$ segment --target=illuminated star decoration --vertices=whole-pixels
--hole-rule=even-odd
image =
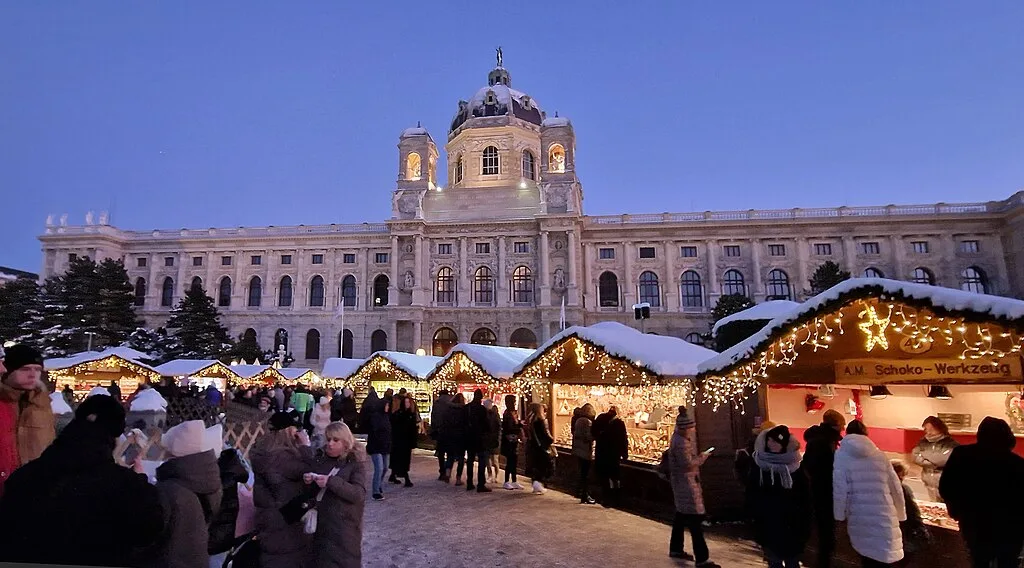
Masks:
[[[859,317],[867,316],[867,321],[863,321],[857,325],[866,334],[866,351],[871,352],[877,343],[884,350],[889,349],[889,343],[884,333],[890,324],[891,312],[890,308],[890,315],[884,318],[879,317],[875,307],[868,305],[864,310],[859,313]]]

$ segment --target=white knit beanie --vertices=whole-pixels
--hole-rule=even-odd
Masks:
[[[172,457],[183,457],[203,452],[208,449],[205,424],[200,420],[193,420],[184,422],[171,428],[162,436],[161,444]]]

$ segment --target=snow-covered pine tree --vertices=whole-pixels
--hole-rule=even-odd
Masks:
[[[141,361],[151,365],[159,365],[173,358],[169,354],[171,350],[173,340],[162,327],[154,330],[149,328],[139,327],[129,334],[127,339],[123,345],[151,355],[150,359]]]
[[[247,362],[256,361],[258,365],[261,362],[263,351],[259,345],[254,334],[241,334],[230,353],[230,359],[235,360],[240,359]]]
[[[134,310],[134,290],[122,260],[105,259],[97,265],[97,278],[99,285],[95,305],[99,319],[99,345],[110,346],[119,345],[128,339],[129,335],[141,325]]]
[[[31,319],[34,313],[38,311],[39,287],[35,281],[29,278],[18,278],[0,286],[0,342],[12,341],[30,332],[32,328]]]
[[[725,317],[752,307],[754,304],[747,296],[740,294],[728,294],[720,297],[712,311],[712,324]]]
[[[189,287],[183,299],[173,308],[166,327],[171,337],[168,358],[201,359],[219,359],[228,357],[233,346],[227,330],[219,321],[219,312],[214,304],[214,300],[208,296],[201,287]]]

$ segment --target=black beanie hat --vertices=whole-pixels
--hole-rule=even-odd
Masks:
[[[89,397],[82,402],[75,412],[75,420],[93,423],[102,428],[104,432],[112,438],[116,438],[124,433],[126,422],[126,414],[122,405],[111,396],[95,395]]]
[[[297,412],[294,411],[288,412],[279,411],[274,413],[269,420],[270,431],[280,431],[292,426],[301,427],[301,420]]]
[[[773,428],[766,433],[766,439],[770,439],[775,441],[781,445],[783,453],[787,450],[790,441],[791,435],[790,431],[786,425],[780,425]]]
[[[34,364],[42,366],[44,362],[42,354],[35,349],[27,345],[21,344],[16,344],[6,349],[4,353],[3,365],[9,373],[26,366]]]

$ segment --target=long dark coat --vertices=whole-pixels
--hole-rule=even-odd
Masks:
[[[392,450],[392,436],[391,421],[386,409],[385,402],[372,392],[364,401],[359,420],[360,426],[367,437],[367,445],[366,450],[368,454],[390,454]]]
[[[797,557],[802,553],[809,539],[811,519],[810,486],[805,473],[800,468],[791,474],[793,482],[792,488],[787,489],[783,487],[778,476],[772,476],[754,464],[748,471],[747,485],[749,501],[749,512],[753,518],[756,540],[764,549],[772,551],[775,555],[784,558]]]
[[[628,459],[628,438],[625,424],[618,416],[612,417],[606,413],[597,417],[592,428],[595,442],[594,464],[596,473],[599,477],[617,479],[619,475],[620,460]],[[605,421],[601,421],[604,416],[608,417]]]
[[[487,435],[490,428],[487,411],[482,405],[480,401],[474,400],[467,404],[465,409],[466,417],[466,435],[465,439],[466,445],[466,450],[472,454],[476,454],[484,450],[484,439]]]
[[[239,509],[237,485],[246,483],[248,479],[248,473],[237,451],[232,449],[222,451],[218,461],[222,493],[220,510],[211,522],[209,532],[209,544],[208,551],[210,555],[220,554],[229,550],[234,542],[236,525]]]
[[[554,474],[554,460],[549,453],[549,449],[553,443],[553,439],[548,430],[544,421],[538,417],[532,422],[530,430],[530,437],[527,443],[526,452],[526,475],[535,481],[542,482]]]
[[[222,492],[218,463],[213,451],[209,450],[201,453],[170,459],[157,468],[157,485],[164,513],[164,529],[158,544],[146,554],[145,566],[155,568],[209,568],[208,546],[209,542],[208,526],[213,517],[219,510]]]
[[[501,428],[501,454],[507,457],[516,454],[522,437],[522,425],[514,411],[510,409],[506,409],[502,419]]]
[[[303,474],[311,471],[313,454],[309,447],[300,447],[297,452],[286,450],[277,450],[267,453],[255,447],[251,458],[255,482],[253,496],[253,502],[256,510],[255,523],[260,542],[262,568],[302,568],[308,565],[310,537],[304,534],[302,522],[287,524],[279,509],[296,497],[309,493],[308,488],[303,482]]]
[[[440,442],[448,455],[463,455],[466,451],[466,419],[465,404],[450,403],[449,407],[443,415],[443,423],[440,434]]]
[[[326,475],[335,467],[340,467],[339,472],[328,481],[323,499],[318,506],[318,523],[313,545],[314,555],[313,568],[360,568],[364,510],[371,475],[372,467],[363,450],[357,448],[354,454],[339,459],[331,458],[322,452],[317,457],[313,472]]]
[[[392,447],[390,467],[396,476],[403,477],[408,474],[411,464],[411,457],[412,451],[416,446],[419,430],[417,424],[417,415],[412,411],[401,409],[391,414],[392,442]]]
[[[808,477],[810,482],[812,505],[815,513],[825,522],[833,517],[833,476],[835,449],[841,439],[840,433],[834,428],[824,423],[809,428],[804,435],[806,450],[802,459],[801,468]]]

